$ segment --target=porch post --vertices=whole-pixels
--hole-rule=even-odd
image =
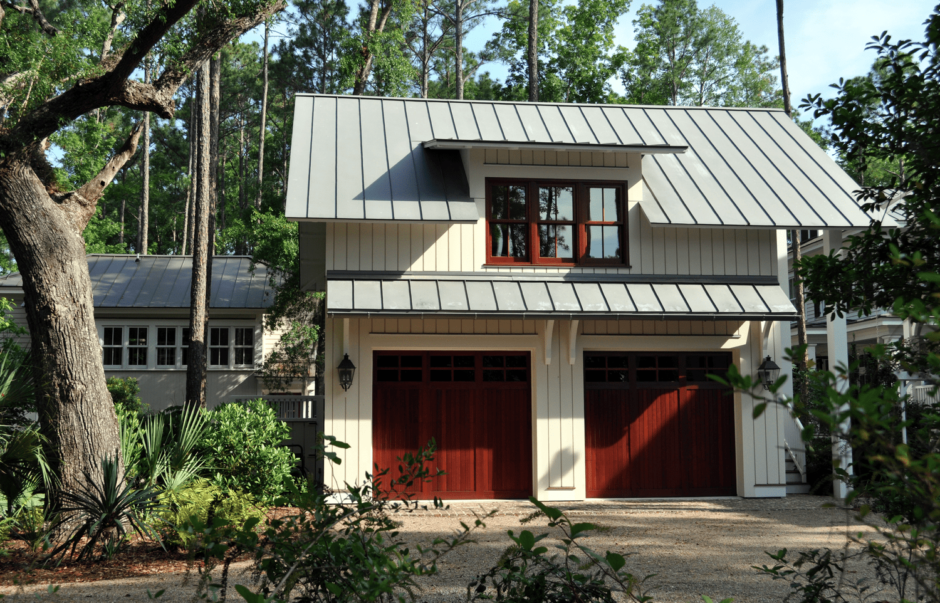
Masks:
[[[848,367],[849,361],[846,316],[840,317],[833,315],[827,319],[827,341],[830,372],[840,366]],[[851,464],[852,460],[852,450],[847,444],[839,440],[838,436],[834,433],[832,437],[832,449],[833,459],[839,461],[840,467],[845,469],[851,475],[853,471]],[[832,251],[839,252],[842,246],[842,229],[828,229],[823,232],[823,253],[828,255]],[[840,499],[845,499],[848,494],[848,484],[838,479],[833,482],[834,496]],[[836,388],[841,392],[847,391],[849,385],[848,381],[840,379],[836,381]],[[851,425],[847,420],[839,426],[842,433],[847,433]]]

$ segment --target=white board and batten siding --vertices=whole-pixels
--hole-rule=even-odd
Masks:
[[[761,322],[709,322],[716,333],[678,340],[667,337],[610,337],[612,327],[631,329],[633,321],[583,321],[576,328],[575,363],[569,361],[572,322],[558,319],[553,325],[547,364],[545,345],[546,321],[516,320],[477,321],[442,319],[398,319],[348,318],[348,339],[343,341],[343,319],[327,318],[327,331],[335,335],[329,338],[324,366],[336,366],[345,353],[356,359],[357,374],[348,392],[341,390],[335,371],[328,368],[325,383],[325,430],[351,448],[336,451],[344,462],[326,468],[326,484],[341,491],[347,483],[362,483],[366,472],[372,472],[372,420],[373,352],[377,350],[454,350],[454,334],[460,334],[460,350],[529,351],[532,370],[533,445],[533,494],[545,501],[581,500],[586,497],[584,389],[584,351],[730,351],[743,371],[754,372],[762,355]],[[775,408],[769,408],[760,418],[753,419],[754,402],[747,395],[735,394],[735,438],[738,493],[743,496],[783,496],[785,479],[783,451],[783,415]],[[705,325],[690,326],[691,330],[704,330]]]
[[[671,227],[651,227],[636,203],[631,202],[629,210],[629,231],[630,267],[620,268],[486,267],[486,225],[482,220],[476,224],[408,224],[333,222],[325,224],[326,234],[325,266],[328,271],[495,272],[555,274],[569,272],[691,276],[700,275],[777,276],[775,231]]]

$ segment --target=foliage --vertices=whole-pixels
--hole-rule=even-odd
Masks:
[[[0,352],[0,425],[9,426],[20,426],[30,424],[26,414],[36,412],[34,378],[29,354],[23,353],[16,346],[12,346],[8,349]]]
[[[386,470],[367,478],[363,485],[349,484],[342,495],[315,487],[304,494],[291,488],[287,501],[297,510],[286,517],[266,520],[262,525],[253,519],[238,528],[224,525],[218,520],[197,527],[203,560],[211,571],[218,562],[223,563],[222,582],[210,586],[227,588],[227,567],[236,556],[246,553],[252,554],[258,583],[252,590],[240,583],[233,588],[247,601],[381,601],[414,600],[419,587],[416,578],[437,573],[437,560],[458,547],[470,543],[472,534],[489,515],[476,516],[473,526],[461,524],[461,528],[452,538],[437,538],[429,545],[409,548],[400,536],[397,515],[416,511],[419,505],[409,499],[417,483],[432,478],[427,466],[434,458],[434,441],[421,450],[401,458],[401,476],[391,477]],[[338,455],[328,450],[320,450],[327,459],[339,463]],[[326,441],[339,448],[349,447],[327,435]],[[435,508],[442,508],[440,501],[434,501]]]
[[[138,415],[131,413],[119,414],[121,433],[122,456],[127,474],[138,486],[146,488],[159,488],[168,492],[174,492],[183,488],[206,468],[206,460],[198,449],[205,437],[208,426],[208,414],[203,410],[193,406],[150,415],[142,419]]]
[[[21,352],[13,337],[29,335],[26,328],[18,324],[11,315],[15,305],[12,299],[0,297],[0,353],[7,354]]]
[[[212,471],[212,481],[222,488],[240,490],[248,493],[264,504],[270,503],[283,492],[289,483],[291,470],[296,462],[294,455],[281,443],[289,437],[289,429],[285,423],[277,419],[276,413],[263,399],[242,402],[230,402],[221,405],[209,413],[209,425],[199,443],[200,451],[206,455]]]
[[[940,291],[940,277],[928,276],[940,262],[940,215],[937,208],[940,191],[940,62],[937,44],[940,40],[940,14],[936,11],[928,18],[924,42],[895,41],[885,32],[867,46],[877,52],[877,76],[839,82],[831,99],[812,94],[805,99],[802,106],[812,110],[815,117],[829,117],[832,123],[831,140],[833,150],[844,158],[851,158],[858,174],[866,174],[887,164],[899,166],[893,174],[881,174],[859,192],[861,204],[874,215],[871,228],[848,238],[843,253],[808,257],[795,269],[817,299],[824,301],[828,312],[841,314],[854,309],[867,316],[877,308],[892,309],[895,314],[922,313],[934,304]],[[910,373],[930,369],[925,351],[937,349],[929,340],[924,349],[898,348]],[[888,229],[883,218],[889,206],[905,227]]]
[[[140,401],[140,389],[137,379],[132,377],[125,378],[113,377],[107,378],[107,388],[110,393],[115,406],[115,410],[119,417],[125,414],[129,414],[142,415],[146,410],[146,406]]]
[[[636,43],[620,75],[627,91],[625,100],[630,103],[660,105],[761,106],[778,106],[781,102],[777,88],[777,61],[768,57],[768,48],[744,41],[734,19],[713,5],[703,10],[698,7],[697,0],[660,0],[656,5],[640,7],[634,22]]]
[[[613,593],[617,592],[631,600],[642,602],[650,599],[642,593],[642,585],[648,577],[638,578],[625,570],[626,560],[623,555],[609,551],[602,555],[585,546],[582,541],[592,531],[598,530],[599,526],[588,523],[574,523],[559,509],[549,507],[534,498],[529,499],[539,510],[523,522],[544,516],[548,518],[548,528],[558,528],[562,534],[559,544],[553,546],[562,553],[548,556],[549,549],[541,543],[549,537],[548,533],[536,535],[525,529],[517,536],[510,530],[508,534],[513,543],[503,554],[495,566],[469,584],[467,590],[467,601],[491,600],[521,603],[531,601],[547,602],[592,601],[611,603],[616,600]],[[487,592],[487,580],[493,592]]]
[[[250,518],[260,522],[264,517],[264,509],[257,506],[254,498],[236,490],[225,490],[203,478],[198,478],[176,491],[163,491],[157,499],[163,508],[157,514],[159,521],[156,526],[163,533],[163,541],[168,544],[177,545],[187,548],[192,545],[195,538],[193,524],[215,524],[231,527],[242,527]]]
[[[261,373],[266,386],[272,391],[286,391],[297,381],[303,382],[303,394],[308,393],[307,383],[312,376],[312,367],[317,364],[322,343],[320,336],[323,330],[324,314],[324,294],[301,291],[297,288],[287,286],[281,288],[273,306],[266,315],[265,327],[274,332],[282,331],[276,346],[265,359]]]
[[[753,566],[758,572],[789,583],[791,590],[786,601],[794,600],[803,603],[846,603],[850,601],[862,602],[872,600],[879,596],[883,589],[864,578],[856,580],[846,575],[847,567],[852,560],[858,560],[863,553],[822,549],[818,549],[800,553],[797,559],[791,562],[787,560],[788,550],[783,548],[775,554],[767,553],[775,562],[772,566]]]
[[[150,516],[160,510],[156,491],[150,488],[134,489],[131,484],[120,479],[120,465],[115,458],[105,458],[101,460],[102,472],[102,482],[95,481],[91,475],[86,475],[85,484],[76,492],[63,491],[59,518],[50,532],[65,531],[68,535],[49,554],[47,559],[53,561],[58,557],[59,564],[78,549],[78,559],[89,559],[95,556],[96,550],[100,547],[99,558],[110,558],[120,550],[133,532],[143,538],[153,538],[159,542],[159,537],[150,522]]]

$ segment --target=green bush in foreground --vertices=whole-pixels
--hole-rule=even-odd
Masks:
[[[222,488],[241,491],[251,494],[261,503],[268,504],[284,492],[291,478],[291,470],[296,463],[296,457],[282,444],[288,437],[290,432],[288,426],[277,418],[275,411],[262,399],[243,402],[231,402],[222,405],[210,412],[210,424],[199,446],[207,457],[212,468],[212,481]]]
[[[165,491],[158,497],[163,509],[158,513],[160,530],[166,543],[189,548],[195,538],[192,527],[194,523],[212,523],[217,520],[223,525],[240,527],[248,520],[253,518],[259,521],[264,518],[265,510],[257,505],[252,497],[242,492],[232,490],[226,491],[206,479],[198,478],[177,492]]]

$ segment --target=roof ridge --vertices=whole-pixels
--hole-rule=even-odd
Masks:
[[[406,97],[367,96],[355,96],[347,94],[296,93],[295,96],[354,99],[361,100],[388,100],[422,102],[437,102],[470,104],[475,103],[485,103],[507,105],[528,105],[560,107],[564,106],[583,107],[617,107],[655,109],[682,110],[743,111],[774,112],[784,112],[782,108],[768,107],[736,107],[702,106],[658,105],[619,104],[601,103],[567,103],[516,101],[504,101],[481,99],[449,99]]]

